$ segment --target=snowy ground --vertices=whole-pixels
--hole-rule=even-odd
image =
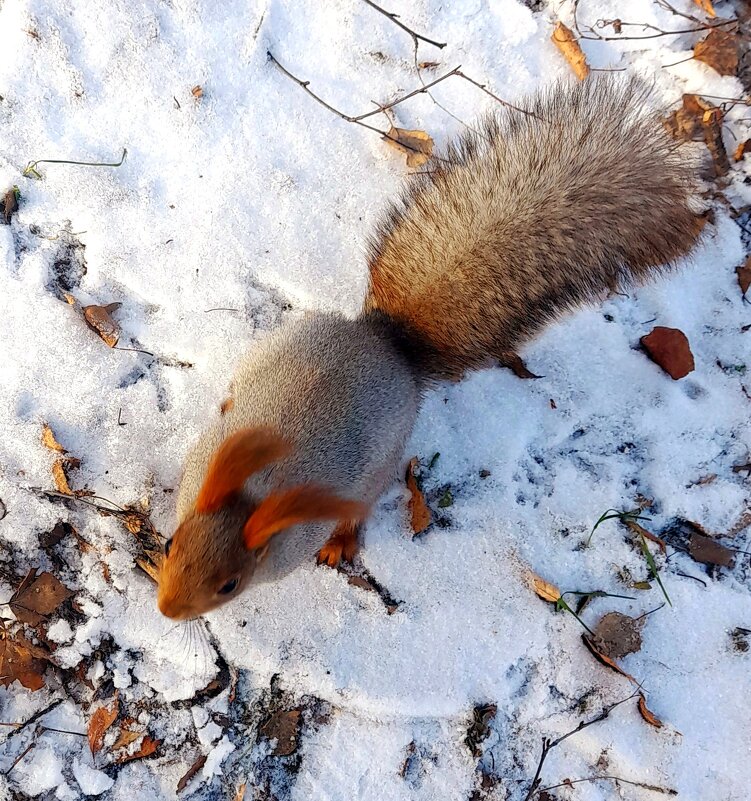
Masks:
[[[379,211],[407,171],[402,158],[369,132],[335,118],[265,60],[267,50],[345,113],[360,113],[420,86],[409,36],[360,0],[211,2],[196,0],[0,0],[0,191],[19,185],[22,205],[9,226],[0,225],[0,416],[0,496],[8,512],[0,522],[0,596],[8,598],[30,567],[51,571],[76,593],[41,629],[55,649],[43,689],[0,688],[0,722],[21,722],[63,698],[40,722],[47,727],[84,732],[94,710],[119,690],[120,717],[94,759],[85,738],[28,727],[0,735],[0,798],[175,798],[177,782],[202,753],[209,758],[180,796],[230,800],[245,782],[247,799],[523,799],[534,775],[543,736],[559,736],[632,692],[630,682],[597,662],[582,644],[580,623],[534,596],[524,576],[527,567],[564,589],[599,589],[636,599],[595,598],[582,614],[589,626],[611,609],[638,616],[663,602],[661,589],[634,590],[627,581],[650,578],[643,555],[616,520],[601,525],[588,549],[580,546],[606,508],[633,509],[639,496],[652,500],[650,531],[671,533],[677,520],[693,520],[732,548],[749,551],[748,480],[732,466],[749,462],[749,306],[743,304],[734,269],[746,258],[740,228],[720,206],[694,259],[665,281],[568,319],[532,344],[523,355],[539,381],[521,381],[508,371],[488,370],[430,396],[405,456],[441,454],[425,478],[425,490],[441,520],[420,538],[410,538],[403,487],[386,496],[367,529],[361,563],[400,606],[395,610],[336,571],[310,566],[208,617],[207,633],[187,635],[157,614],[153,584],[135,564],[139,542],[115,517],[103,517],[82,503],[56,503],[31,488],[52,489],[53,454],[39,441],[43,422],[81,463],[70,482],[122,506],[142,503],[159,531],[169,532],[182,455],[223,397],[235,360],[264,332],[306,308],[357,309],[365,284],[363,244]],[[745,801],[751,777],[748,740],[749,650],[740,629],[751,629],[751,573],[747,554],[736,554],[735,567],[710,570],[671,546],[660,575],[673,603],[644,619],[642,648],[620,664],[643,684],[649,707],[666,725],[658,730],[641,719],[633,699],[549,753],[540,787],[602,774],[676,790],[682,800]],[[417,30],[448,44],[443,50],[421,44],[418,60],[441,62],[432,76],[457,66],[510,101],[571,70],[549,40],[555,16],[572,23],[572,3],[556,2],[536,13],[518,0],[383,2]],[[673,108],[686,91],[733,98],[744,94],[740,81],[686,59],[699,34],[620,42],[584,42],[591,66],[628,68],[654,79],[658,98]],[[440,144],[495,101],[462,80],[450,78],[433,93],[454,118],[423,94],[396,108],[396,125],[427,130]],[[697,370],[674,382],[636,348],[654,324],[681,328],[690,339]],[[650,0],[580,0],[579,21],[620,18],[674,30],[694,26]],[[121,351],[108,348],[61,297],[65,289],[84,304],[120,302]],[[656,791],[603,779],[551,790],[548,799],[661,799]],[[127,717],[159,743],[154,755],[115,765],[114,742]],[[263,727],[270,715],[301,709],[299,741],[287,757]],[[117,161],[124,147],[129,153],[119,169],[39,164],[42,181],[21,176],[26,163],[40,158]],[[498,706],[486,736],[473,752],[465,741],[475,706]],[[726,195],[736,208],[751,202],[744,164],[736,165]],[[751,134],[740,105],[725,124],[728,150]],[[62,519],[78,531],[44,549],[44,536]],[[679,11],[700,13],[690,0],[674,0]],[[731,3],[717,2],[718,14],[733,16]],[[447,486],[454,505],[436,507]]]

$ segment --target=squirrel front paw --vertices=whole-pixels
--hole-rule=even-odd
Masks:
[[[359,522],[355,521],[342,521],[336,527],[329,538],[318,553],[317,563],[335,567],[342,561],[352,563],[358,549]]]

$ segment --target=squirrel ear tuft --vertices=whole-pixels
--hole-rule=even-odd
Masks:
[[[251,515],[244,528],[244,541],[247,549],[254,550],[264,547],[273,536],[284,529],[297,524],[319,520],[362,519],[368,510],[364,503],[343,499],[333,494],[325,488],[312,484],[307,484],[271,494],[264,499]]]
[[[285,456],[291,449],[275,432],[267,428],[241,429],[229,436],[214,453],[208,468],[204,481],[196,500],[195,507],[196,513],[203,514],[215,512],[227,503],[242,487],[247,478],[267,465]]]

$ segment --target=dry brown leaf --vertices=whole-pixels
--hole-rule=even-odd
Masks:
[[[155,583],[159,584],[159,569],[149,560],[140,558],[136,558],[136,563]]]
[[[694,560],[701,563],[720,566],[730,568],[734,567],[734,552],[709,537],[694,531],[689,538],[688,547],[689,553]]]
[[[408,503],[411,519],[411,526],[414,535],[420,534],[430,525],[431,519],[431,513],[423,494],[417,483],[415,476],[415,471],[419,462],[417,457],[414,457],[410,460],[406,476],[406,483],[410,493],[410,498]]]
[[[687,337],[679,329],[657,326],[647,335],[639,340],[651,359],[675,380],[685,377],[695,369],[694,360]]]
[[[740,38],[735,34],[716,29],[709,32],[707,36],[694,46],[694,57],[712,68],[721,75],[728,75],[735,76],[738,70],[740,54]]]
[[[742,160],[745,155],[751,151],[751,139],[739,143],[734,153],[734,160],[738,161]]]
[[[589,74],[589,68],[584,54],[578,41],[571,30],[567,26],[560,22],[558,22],[551,37],[551,39],[568,62],[576,75],[580,80],[584,80]]]
[[[412,168],[422,166],[430,160],[433,151],[434,141],[427,133],[421,130],[411,130],[398,128],[391,126],[384,139],[387,144],[397,150],[406,154],[406,165]]]
[[[275,740],[276,742],[271,752],[275,756],[286,756],[295,752],[297,748],[297,737],[299,729],[301,713],[299,709],[274,713],[259,729],[259,734],[266,740]]]
[[[0,218],[0,222],[9,225],[13,215],[18,210],[18,200],[19,194],[17,188],[13,187],[7,191],[0,201],[0,210],[2,214]]]
[[[235,794],[233,801],[244,801],[245,796],[246,792],[246,782],[242,782],[238,787]]]
[[[636,679],[617,665],[615,661],[602,652],[593,641],[591,638],[586,635],[582,635],[582,639],[587,647],[596,659],[613,670],[625,677],[635,684],[639,684]]]
[[[106,306],[90,305],[83,307],[82,311],[87,325],[98,334],[103,341],[110,347],[115,347],[119,339],[119,327],[115,321],[111,318],[111,313],[118,309],[122,304],[117,302],[108,304]]]
[[[664,540],[654,535],[634,521],[632,520],[626,520],[627,527],[636,534],[641,534],[646,539],[658,545],[662,553],[666,555],[666,544]]]
[[[641,647],[641,631],[644,619],[639,620],[617,612],[609,612],[602,617],[595,628],[595,634],[598,650],[603,654],[614,660],[619,659],[631,653],[639,651]]]
[[[682,100],[682,107],[672,114],[665,122],[666,128],[674,138],[687,141],[704,141],[712,157],[714,172],[714,177],[721,177],[727,174],[730,169],[729,161],[724,145],[722,134],[723,113],[721,108],[717,107],[695,94],[684,94]]]
[[[8,688],[16,679],[25,687],[33,691],[41,689],[44,685],[43,675],[46,666],[44,660],[47,656],[42,649],[32,643],[20,632],[10,637],[7,631],[0,629],[0,684]]]
[[[716,13],[713,7],[712,0],[694,0],[694,3],[699,7],[706,12],[707,15],[713,18],[716,17]]]
[[[643,694],[639,693],[638,700],[638,708],[640,713],[646,722],[657,728],[662,728],[664,723],[650,711],[646,705],[646,701]]]
[[[67,453],[67,451],[57,440],[50,426],[46,422],[43,426],[41,440],[43,444],[49,449],[61,453]]]
[[[118,717],[118,699],[116,694],[110,709],[105,706],[99,707],[93,714],[90,719],[88,727],[88,740],[92,756],[94,756],[100,751],[103,746],[104,740],[106,733]]]
[[[52,466],[52,472],[54,481],[58,492],[69,495],[73,495],[74,494],[69,485],[65,469],[68,460],[61,459],[57,459]]]
[[[145,733],[141,730],[133,730],[132,726],[137,725],[137,721],[132,718],[125,718],[121,724],[119,736],[113,745],[111,750],[114,752],[121,748],[126,747],[139,738]]]
[[[207,758],[205,754],[200,754],[198,757],[188,769],[185,774],[181,777],[177,785],[177,793],[182,792],[187,787],[190,782],[203,767]]]
[[[117,764],[122,764],[152,755],[158,748],[161,744],[161,741],[146,735],[143,739],[141,746],[138,750],[131,754],[126,753],[119,757],[115,760]]]
[[[535,574],[529,570],[528,576],[534,592],[542,599],[550,602],[555,603],[560,599],[561,593],[558,588]]]
[[[743,295],[745,296],[751,284],[751,256],[749,256],[744,265],[737,267],[736,272],[739,286]]]
[[[196,100],[202,99],[203,95],[203,89],[201,85],[196,85],[191,89],[191,93]]]
[[[45,572],[36,577],[36,568],[30,572],[10,599],[9,605],[18,620],[29,625],[35,626],[42,622],[44,618],[52,613],[66,600],[74,594],[66,587],[52,574]]]
[[[542,377],[531,372],[526,366],[524,362],[518,354],[512,353],[505,353],[497,359],[500,365],[509,369],[520,379],[537,379]]]

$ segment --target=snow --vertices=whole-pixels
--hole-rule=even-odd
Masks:
[[[39,441],[45,421],[80,464],[70,481],[118,504],[145,507],[159,532],[170,533],[182,456],[222,400],[235,362],[266,332],[310,307],[355,312],[365,288],[364,243],[379,213],[407,172],[402,159],[371,133],[334,117],[265,61],[267,49],[329,102],[350,115],[418,88],[410,37],[360,0],[227,2],[138,0],[1,0],[0,11],[0,191],[18,184],[23,202],[10,226],[0,225],[0,425],[0,494],[8,513],[0,523],[0,580],[6,598],[30,566],[51,571],[75,592],[75,614],[50,624],[53,661],[70,676],[79,664],[104,701],[118,688],[121,708],[161,743],[155,755],[111,769],[106,747],[93,768],[86,738],[46,730],[6,778],[12,792],[72,799],[83,793],[173,799],[177,782],[201,753],[208,759],[190,786],[190,798],[234,797],[235,787],[268,788],[278,799],[469,799],[485,769],[502,782],[489,796],[522,800],[537,766],[542,736],[559,736],[633,691],[627,680],[601,666],[583,649],[578,621],[533,596],[524,577],[529,568],[565,590],[604,590],[636,599],[595,598],[581,615],[590,626],[611,609],[638,616],[660,605],[661,590],[628,590],[618,575],[648,579],[648,567],[614,520],[599,527],[589,548],[580,547],[604,510],[634,508],[638,494],[652,500],[650,531],[661,531],[675,518],[692,519],[739,551],[749,551],[748,481],[731,467],[749,461],[748,323],[734,270],[746,257],[740,229],[721,203],[699,249],[667,278],[562,321],[524,349],[525,361],[542,379],[522,382],[508,371],[488,369],[428,396],[405,456],[440,457],[424,479],[429,498],[450,485],[455,504],[441,511],[446,523],[411,539],[403,486],[389,491],[366,528],[361,564],[401,604],[390,616],[377,594],[349,584],[342,574],[310,564],[276,583],[258,586],[190,631],[158,616],[153,585],[137,566],[136,538],[117,521],[83,505],[55,505],[31,488],[52,488],[52,455]],[[746,799],[750,776],[745,699],[751,692],[750,652],[734,647],[733,631],[751,627],[751,570],[740,552],[734,569],[713,571],[676,552],[661,573],[672,602],[646,618],[642,650],[622,660],[666,727],[650,729],[630,702],[550,752],[542,773],[543,786],[599,772],[676,789],[680,798]],[[573,24],[570,0],[535,14],[518,0],[383,2],[408,25],[449,45],[441,51],[421,43],[418,59],[440,61],[433,77],[456,66],[510,102],[570,71],[549,39],[554,15]],[[636,71],[654,82],[657,99],[674,108],[684,91],[739,98],[744,87],[687,56],[697,37],[690,35],[583,44],[591,66]],[[394,109],[397,126],[427,130],[441,145],[496,101],[454,77],[434,88],[434,100],[422,94]],[[659,323],[685,331],[696,359],[696,371],[675,383],[637,349],[639,338]],[[69,264],[73,294],[82,304],[120,302],[121,350],[108,349],[53,289],[59,264]],[[580,0],[579,22],[618,18],[674,29],[686,22],[650,0]],[[274,757],[255,732],[279,696],[287,707],[305,709],[296,758]],[[0,721],[24,721],[66,692],[49,671],[50,689],[0,688]],[[85,730],[93,695],[87,688],[38,723],[79,732]],[[473,707],[488,702],[499,708],[478,759],[464,742]],[[124,147],[129,153],[119,169],[40,164],[41,182],[21,176],[28,161],[48,158],[117,162]],[[751,203],[748,159],[734,167],[725,194],[736,209]],[[603,780],[560,791],[560,797],[604,801],[619,791]],[[727,149],[751,136],[746,109],[740,105],[727,114]],[[0,735],[3,772],[31,741],[28,732]],[[45,552],[38,537],[62,519],[78,534]],[[622,786],[624,798],[654,798],[646,789]],[[214,680],[224,688],[215,699],[200,692]],[[675,8],[696,15],[691,0],[674,0]],[[718,14],[731,16],[731,3],[717,1]]]
[[[115,781],[102,771],[93,768],[78,760],[74,760],[72,770],[76,780],[81,790],[84,795],[93,796],[100,795],[110,789]]]

